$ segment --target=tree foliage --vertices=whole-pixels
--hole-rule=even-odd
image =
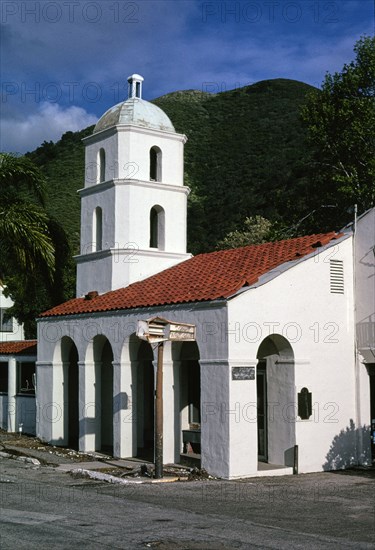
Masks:
[[[35,271],[39,265],[44,265],[52,275],[55,268],[54,247],[48,230],[48,217],[43,208],[45,193],[45,179],[41,172],[29,159],[1,152],[0,157],[0,276],[3,278],[16,271],[26,275]]]
[[[40,313],[71,298],[74,294],[75,284],[75,267],[72,258],[71,249],[65,231],[56,220],[48,219],[48,228],[55,251],[56,260],[54,273],[52,278],[46,265],[41,264],[32,272],[25,277],[22,273],[15,271],[5,279],[6,286],[5,293],[13,299],[14,305],[10,310],[11,314],[24,324],[26,338],[36,338],[36,319]]]
[[[52,218],[45,208],[48,187],[46,178],[37,166],[28,158],[1,152],[0,157],[0,278],[6,286],[5,293],[13,299],[14,305],[9,311],[20,323],[24,323],[26,337],[31,338],[36,336],[36,326],[35,319],[40,312],[62,302],[71,296],[74,285],[74,270],[69,242],[61,225]]]
[[[220,249],[227,249],[245,246],[252,244],[261,244],[270,240],[272,223],[261,216],[258,215],[254,217],[246,217],[242,230],[237,230],[230,232],[218,243],[217,248]]]
[[[302,119],[308,131],[308,141],[314,151],[311,180],[315,190],[311,193],[322,200],[336,202],[341,211],[357,203],[361,212],[374,205],[375,191],[375,37],[363,37],[356,43],[354,50],[356,57],[352,62],[345,64],[342,71],[326,75],[321,90],[313,91],[309,96],[306,104],[302,109]]]
[[[154,101],[171,119],[177,131],[186,134],[188,139],[185,149],[185,180],[192,190],[188,203],[188,250],[195,254],[212,250],[231,232],[241,228],[246,217],[260,215],[274,222],[282,220],[285,213],[285,193],[277,194],[280,188],[292,193],[290,213],[295,214],[295,191],[306,174],[297,171],[290,177],[296,165],[310,161],[309,150],[304,147],[305,131],[299,118],[299,111],[312,87],[300,82],[284,79],[265,80],[239,89],[213,94],[196,91],[174,92]],[[301,209],[299,217],[304,215],[306,206],[302,200],[298,205]]]

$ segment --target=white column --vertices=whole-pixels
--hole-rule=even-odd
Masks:
[[[179,418],[176,426],[175,401],[175,392],[180,389],[175,385],[172,355],[172,347],[171,342],[164,342],[163,380],[163,457],[164,463],[175,463],[177,454],[179,460],[179,448],[176,450],[176,435],[175,431],[178,425],[179,428]]]
[[[123,363],[117,362],[113,362],[113,380],[114,432],[114,456],[119,457],[132,457],[137,455],[137,416],[136,412],[137,401],[136,397],[137,381],[137,365],[129,362]]]
[[[38,437],[44,441],[52,442],[52,430],[54,414],[53,395],[53,363],[49,362],[37,362],[36,366],[37,374],[36,401],[36,418],[37,428],[36,432]]]
[[[235,478],[241,476],[245,477],[256,473],[258,466],[258,440],[256,367],[257,361],[245,359],[241,361],[231,361],[216,368],[218,385],[219,377],[223,379],[227,378],[229,385],[228,398],[224,392],[217,402],[217,416],[223,425],[223,436],[221,441],[217,439],[216,444],[228,458],[228,471],[223,477]],[[254,368],[254,378],[239,380],[232,378],[232,368],[245,367]],[[223,380],[222,385],[225,389],[225,384]],[[210,419],[215,417],[208,415]]]
[[[231,475],[230,471],[231,459],[235,453],[230,454],[230,428],[236,428],[237,424],[234,417],[235,411],[231,411],[231,408],[235,409],[237,404],[231,404],[230,387],[230,369],[227,359],[217,360],[203,359],[199,360],[201,368],[201,467],[213,474],[227,479]],[[247,441],[248,433],[241,434],[241,442]]]
[[[100,371],[101,363],[78,362],[79,374],[79,450],[85,452],[92,452],[101,448],[101,410],[100,396],[101,392],[100,381]]]
[[[16,399],[17,387],[16,364],[16,358],[12,356],[8,359],[8,423],[7,432],[16,432]]]

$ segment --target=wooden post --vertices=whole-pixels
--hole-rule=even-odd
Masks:
[[[299,466],[298,461],[299,458],[298,453],[298,445],[294,445],[294,461],[293,470],[293,474],[298,474],[298,470]]]
[[[158,479],[163,478],[163,346],[164,342],[159,342],[158,347],[157,374],[156,372],[156,392],[155,415],[155,478]]]

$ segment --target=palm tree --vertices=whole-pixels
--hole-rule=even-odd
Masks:
[[[54,247],[48,229],[48,217],[43,208],[46,182],[44,177],[38,168],[28,158],[7,153],[0,153],[0,277],[5,278],[16,270],[26,275],[30,272],[35,272],[36,268],[43,266],[47,268],[51,278],[54,272],[55,264]]]

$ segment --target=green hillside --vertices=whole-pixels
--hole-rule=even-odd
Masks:
[[[189,200],[188,215],[188,235],[189,251],[195,253],[213,249],[218,241],[229,231],[241,227],[246,216],[260,214],[274,221],[290,220],[299,213],[294,192],[303,183],[306,148],[304,144],[304,132],[299,121],[299,109],[311,87],[300,82],[282,79],[261,82],[236,90],[215,94],[192,91],[173,92],[157,99],[153,102],[163,109],[171,119],[177,131],[187,135],[188,141],[185,147],[185,182],[192,190]],[[47,209],[62,225],[68,234],[73,253],[78,253],[80,208],[77,190],[84,186],[84,149],[81,139],[93,132],[91,127],[79,132],[66,132],[56,144],[45,142],[28,156],[42,168],[48,178],[49,186]]]
[[[189,204],[188,240],[192,252],[212,249],[226,233],[242,226],[246,216],[260,214],[273,220],[285,219],[285,201],[280,199],[282,189],[287,186],[291,173],[302,161],[305,154],[303,130],[299,120],[299,109],[311,87],[300,82],[282,79],[261,82],[239,89],[214,95],[191,91],[172,93],[158,99],[154,102],[169,115],[177,130],[186,134],[188,139],[185,151],[185,168],[187,184],[193,189],[193,196]]]

